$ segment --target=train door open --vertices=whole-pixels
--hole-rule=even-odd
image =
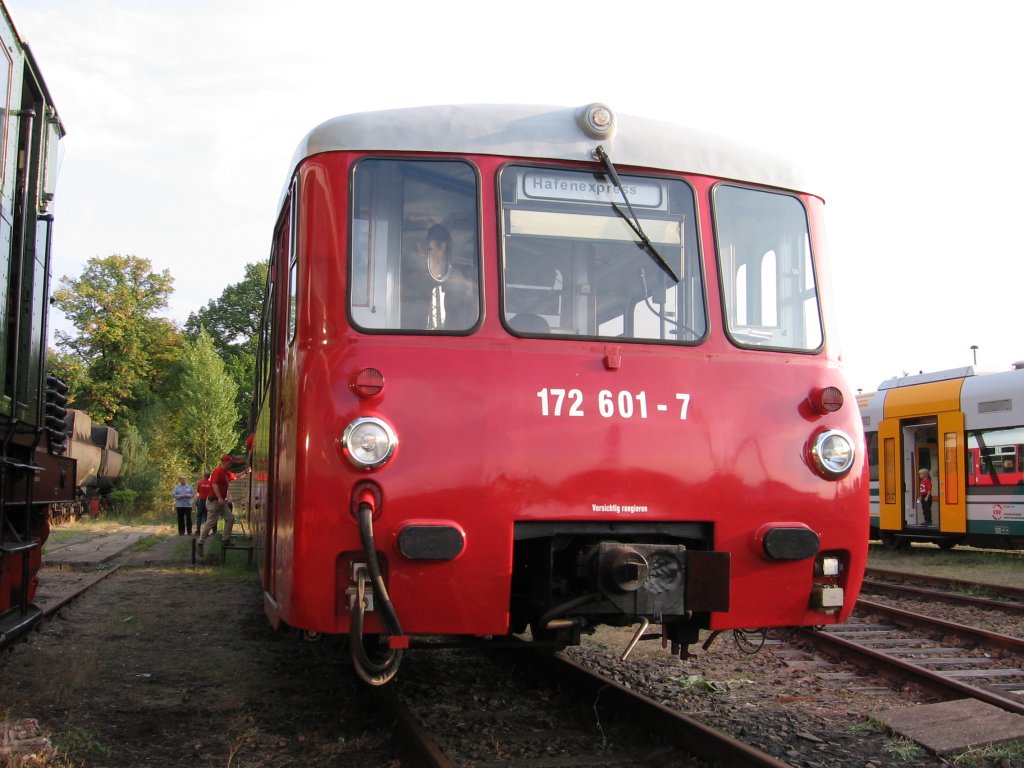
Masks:
[[[944,533],[966,533],[964,416],[959,410],[885,423],[879,431],[880,451],[879,463],[880,485],[881,530],[893,531],[927,527],[918,498],[918,474],[921,469],[928,470],[932,486],[931,528]]]
[[[905,454],[913,465],[908,467],[908,478],[914,480],[912,490],[908,481],[908,500],[908,525],[926,526],[920,505],[916,504],[918,471],[922,469],[928,470],[932,486],[931,527],[942,533],[966,533],[964,416],[959,410],[939,413],[904,428],[905,442]]]
[[[889,390],[886,395],[883,417],[878,429],[880,529],[883,535],[904,532],[926,536],[930,533],[960,533],[966,531],[964,418],[960,408],[960,390],[963,379],[958,378]],[[927,528],[918,502],[918,473],[919,469],[928,469],[932,484],[932,527]]]
[[[905,487],[903,498],[903,515],[905,527],[927,526],[922,507],[919,502],[919,472],[923,469],[928,472],[933,488],[931,514],[931,524],[934,525],[939,518],[940,510],[936,491],[940,482],[937,439],[937,418],[929,417],[925,419],[909,419],[901,422],[902,427]]]

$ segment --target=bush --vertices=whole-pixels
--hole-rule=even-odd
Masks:
[[[107,494],[107,499],[112,506],[113,512],[116,516],[124,518],[133,516],[135,509],[135,503],[138,497],[138,493],[131,489],[124,488],[111,491]]]

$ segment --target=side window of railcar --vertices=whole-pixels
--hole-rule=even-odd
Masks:
[[[47,107],[47,118],[43,132],[44,151],[42,157],[43,167],[39,181],[39,212],[46,212],[54,198],[61,150],[61,128],[51,107]]]
[[[806,213],[800,200],[789,195],[720,184],[714,191],[714,215],[728,333],[734,342],[743,346],[810,351],[820,348],[823,338],[815,278],[812,263]]]
[[[5,45],[0,45],[0,89],[0,102],[3,108],[0,112],[0,184],[6,176],[9,113],[11,106],[11,75],[13,64],[10,54]]]
[[[293,181],[290,207],[291,215],[290,234],[287,238],[287,252],[280,254],[288,259],[288,279],[287,334],[286,339],[289,344],[293,342],[295,337],[297,314],[297,308],[298,246],[297,242],[298,232],[297,220],[298,200],[298,183]]]
[[[261,401],[268,391],[271,366],[272,351],[271,346],[271,317],[273,302],[273,284],[268,280],[265,293],[261,319],[260,332],[257,383],[258,390],[257,399]],[[274,267],[275,262],[271,261],[270,268]]]
[[[867,451],[866,453],[869,467],[869,480],[877,482],[879,478],[879,461],[878,438],[878,432],[866,432],[865,436]]]
[[[473,166],[460,161],[369,159],[359,162],[354,172],[349,307],[352,322],[362,330],[437,333],[465,333],[474,328],[480,319],[478,178]]]
[[[967,485],[1015,485],[1024,484],[1024,426],[969,431],[967,438]]]
[[[275,232],[268,268],[268,274],[261,316],[257,383],[258,391],[257,399],[262,401],[269,392],[274,356],[274,334],[276,306],[276,292],[275,287],[278,265],[289,256],[289,244],[291,240],[290,216],[283,215]]]
[[[593,337],[673,343],[697,343],[707,330],[703,282],[698,255],[692,188],[681,180],[662,177],[622,176],[624,191],[656,253],[641,248],[621,191],[609,184],[603,175],[557,168],[508,166],[501,173],[503,255],[502,290],[504,324],[513,334],[525,336]]]

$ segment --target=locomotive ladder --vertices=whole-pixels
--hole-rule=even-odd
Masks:
[[[30,565],[32,554],[42,546],[31,534],[33,489],[35,476],[43,467],[11,455],[11,440],[17,431],[18,419],[12,418],[8,423],[0,455],[0,584],[14,599],[12,605],[0,615],[0,644],[24,631],[42,616],[41,610],[29,602],[31,575]],[[14,574],[10,566],[20,557],[20,584],[15,597],[8,581]],[[34,456],[42,431],[33,429],[34,439],[28,453],[29,457]],[[19,479],[24,479],[23,499],[13,498]]]

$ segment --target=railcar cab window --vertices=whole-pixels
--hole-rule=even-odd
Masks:
[[[806,213],[800,201],[794,196],[721,184],[714,190],[714,213],[728,333],[734,342],[742,346],[807,351],[820,349],[823,339],[817,291],[812,264]]]
[[[621,192],[603,174],[548,167],[507,166],[502,170],[500,183],[503,245],[502,293],[504,322],[513,335],[604,338],[671,343],[694,343],[705,337],[706,323],[703,283],[698,254],[692,189],[683,181],[665,177],[620,175],[624,190],[642,228],[661,257],[660,262],[640,244]]]
[[[356,326],[367,331],[442,333],[466,333],[475,327],[480,317],[478,179],[473,167],[461,161],[366,159],[357,164],[353,177],[352,251],[349,298],[350,317]]]

